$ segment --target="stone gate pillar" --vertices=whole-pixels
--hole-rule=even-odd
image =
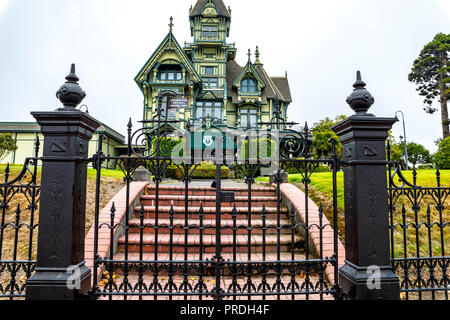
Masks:
[[[390,263],[388,198],[387,185],[387,166],[385,145],[389,130],[397,120],[396,118],[382,118],[366,113],[375,101],[372,95],[365,88],[366,84],[362,80],[359,70],[353,93],[348,97],[347,102],[356,113],[332,128],[340,138],[343,153],[342,158],[344,167],[345,231],[345,239],[346,257],[345,264],[340,270],[340,283],[344,291],[350,299],[367,300],[379,299],[396,300],[400,298],[399,279],[393,271]]]
[[[66,78],[67,82],[58,90],[57,95],[64,107],[52,112],[32,112],[40,127],[44,138],[44,149],[42,161],[41,194],[39,217],[38,248],[36,273],[27,281],[26,298],[30,300],[72,300],[79,296],[87,293],[90,288],[91,270],[85,265],[84,258],[85,222],[87,170],[88,146],[93,134],[99,126],[99,122],[87,114],[76,109],[87,94],[79,87],[74,65],[72,65],[71,72]]]

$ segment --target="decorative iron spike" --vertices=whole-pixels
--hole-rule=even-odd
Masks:
[[[20,221],[20,217],[21,213],[20,203],[18,203],[17,206],[15,213],[16,213],[16,227],[18,227]]]
[[[309,133],[309,128],[308,123],[306,120],[304,128],[304,132]]]
[[[10,171],[10,165],[8,162],[5,169],[5,174],[8,175],[9,175]]]
[[[127,125],[127,127],[130,131],[131,130],[133,125],[132,124],[132,119],[130,116],[129,121]]]
[[[72,63],[71,66],[70,73],[65,79],[70,82],[77,82],[79,81],[79,77],[76,74],[76,68],[74,63]]]
[[[113,215],[114,215],[116,211],[115,204],[115,202],[113,202],[110,210],[112,216]]]

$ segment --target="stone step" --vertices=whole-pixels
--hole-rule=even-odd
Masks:
[[[188,235],[187,240],[187,253],[195,254],[200,253],[200,249],[205,253],[212,253],[216,252],[216,239],[215,235],[207,235],[203,236],[203,243],[201,247],[200,242],[200,235]],[[251,250],[255,253],[261,253],[265,250],[269,253],[277,252],[277,235],[266,235],[265,246],[263,244],[263,236],[259,235],[252,235],[250,241]],[[292,248],[299,250],[303,248],[304,243],[300,237],[296,236],[293,244],[291,240],[291,235],[280,235],[280,252],[290,252]],[[172,253],[185,253],[185,235],[174,235],[172,245]],[[158,235],[158,252],[163,253],[170,253],[170,237],[168,234]],[[145,234],[142,251],[146,253],[151,253],[155,252],[155,247],[156,239],[155,235]],[[128,241],[128,252],[140,252],[140,234],[129,234]],[[244,235],[239,235],[235,237],[237,243],[235,249],[237,253],[244,253],[248,252],[248,236]],[[221,239],[222,253],[233,253],[233,235],[222,235]],[[126,247],[125,236],[118,240],[118,252],[124,252]]]
[[[196,196],[190,195],[188,198],[188,206],[195,206],[199,207],[201,204],[205,207],[216,207],[216,196]],[[175,206],[179,206],[183,207],[185,204],[185,195],[160,195],[158,198],[158,204],[161,206],[169,206],[173,204]],[[259,207],[266,205],[266,207],[276,207],[277,204],[275,196],[252,196],[251,201],[252,206]],[[222,202],[222,207],[232,207],[235,205],[239,207],[244,207],[248,206],[249,198],[246,194],[245,196],[236,196],[234,202]],[[156,195],[145,195],[141,197],[141,204],[145,206],[154,206],[156,203]]]
[[[261,218],[252,220],[250,231],[248,226],[249,226],[248,220],[244,219],[236,220],[236,235],[248,235],[249,231],[254,235],[263,235],[263,222]],[[203,219],[203,235],[216,235],[216,219]],[[170,234],[170,219],[165,218],[163,219],[158,219],[158,234]],[[185,234],[185,219],[174,219],[173,224],[173,235]],[[155,234],[155,219],[145,219],[143,222],[143,234]],[[233,220],[228,219],[226,220],[222,220],[221,229],[221,233],[227,235],[233,235]],[[200,219],[189,219],[188,222],[189,229],[188,234],[200,234]],[[266,220],[265,226],[266,228],[266,235],[270,235],[277,234],[277,220]],[[290,221],[286,219],[280,220],[281,234],[291,234],[291,225]],[[130,226],[130,233],[140,233],[140,219],[133,219],[129,221]]]
[[[185,195],[187,189],[183,186],[165,186],[163,185],[158,188],[159,195]],[[216,196],[216,189],[205,187],[189,186],[188,190],[188,194],[194,196]],[[277,189],[270,187],[252,187],[252,196],[274,196]],[[235,197],[242,196],[248,196],[248,188],[230,188],[225,187],[221,189],[224,192],[235,192]],[[148,195],[156,195],[156,186],[148,186],[147,191]]]
[[[154,219],[156,215],[156,207],[152,206],[144,206],[144,218],[149,219]],[[223,220],[232,219],[234,207],[221,207],[221,216]],[[216,207],[204,207],[203,211],[205,219],[216,219]],[[170,216],[171,206],[159,206],[158,211],[158,218],[169,218]],[[184,205],[183,207],[173,206],[174,218],[180,219],[185,217],[186,214]],[[195,219],[199,217],[200,207],[190,206],[188,209],[188,219]],[[266,219],[277,219],[277,208],[273,207],[266,207]],[[246,219],[248,214],[248,207],[237,207],[237,219]],[[252,207],[251,210],[252,219],[257,218],[261,219],[262,211],[263,213],[263,207]],[[286,218],[288,213],[288,209],[283,207],[280,210],[280,214],[282,218]],[[139,218],[141,209],[143,207],[135,207],[135,218]]]

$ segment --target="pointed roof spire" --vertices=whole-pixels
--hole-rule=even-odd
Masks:
[[[256,59],[254,64],[257,65],[262,65],[262,64],[259,58],[260,58],[260,55],[259,46],[256,46],[256,48],[255,55]]]
[[[248,61],[251,62],[251,49],[248,49]]]
[[[170,25],[169,23],[170,33],[172,33],[174,25],[173,22],[173,18],[171,15],[170,20]]]

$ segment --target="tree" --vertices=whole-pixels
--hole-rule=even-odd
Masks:
[[[339,141],[339,137],[331,129],[332,127],[343,120],[347,118],[344,114],[335,118],[334,120],[327,117],[323,120],[319,121],[318,123],[314,123],[314,127],[312,128],[313,140],[313,145],[315,152],[315,158],[319,158],[324,157],[328,158],[331,153],[332,145],[330,139],[337,141],[336,150],[339,156],[341,153],[341,145]]]
[[[413,143],[415,142],[411,142],[407,144],[408,160],[410,162],[414,164],[414,165],[419,164],[423,164],[432,162],[432,159],[429,151],[423,146],[419,144]],[[404,156],[404,152],[403,150],[403,154]]]
[[[17,147],[14,139],[12,135],[10,134],[0,134],[0,160],[1,160],[5,159],[8,154],[13,151],[17,150]]]
[[[391,161],[395,161],[399,163],[404,167],[405,167],[404,154],[404,143],[400,142],[401,143],[398,143],[392,133],[392,129],[389,132],[388,140],[390,144],[391,149],[390,156]]]
[[[436,164],[437,165],[438,165],[440,169],[450,169],[450,137],[448,137],[440,142],[438,151],[437,152],[434,156],[434,160]]]
[[[450,43],[450,34],[438,33],[433,40],[424,47],[419,56],[415,61],[411,72],[408,77],[410,82],[417,84],[417,90],[420,96],[424,96],[424,102],[426,106],[424,109],[428,114],[433,114],[438,110],[432,107],[433,103],[438,98],[441,105],[441,110],[443,137],[446,138],[449,136],[449,119],[447,102],[450,98],[450,90],[448,85],[450,82],[450,65],[449,61]]]

